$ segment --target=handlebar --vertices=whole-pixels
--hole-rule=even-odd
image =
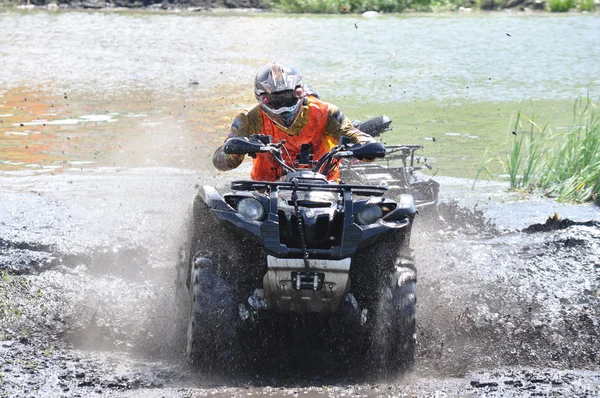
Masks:
[[[340,160],[339,159],[352,157],[357,158],[381,158],[385,156],[386,151],[383,144],[375,141],[364,144],[351,144],[350,140],[346,137],[341,137],[338,145],[334,147],[317,161],[312,170],[315,173],[321,172],[327,176]],[[285,170],[289,172],[295,171],[295,169],[287,164],[282,158],[282,150],[286,141],[284,139],[277,143],[272,143],[271,136],[263,135],[254,135],[250,137],[233,137],[227,140],[223,147],[224,153],[241,155],[248,154],[254,157],[256,153],[270,153],[275,161]]]

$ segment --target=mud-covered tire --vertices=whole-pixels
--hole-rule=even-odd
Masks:
[[[369,352],[372,366],[379,376],[388,377],[395,377],[411,369],[414,363],[414,359],[416,343],[416,320],[415,316],[416,308],[416,273],[412,260],[403,257],[385,285],[383,283],[379,290],[379,299],[376,306],[370,339],[371,345]]]
[[[238,235],[217,218],[199,195],[193,201],[188,234],[188,249],[181,258],[187,259],[187,265],[181,271],[188,293],[188,301],[187,336],[186,350],[188,359],[203,372],[222,375],[243,373],[248,361],[240,342],[246,334],[247,325],[240,318],[239,307],[258,284],[261,268],[255,265],[262,263],[262,249],[249,240]]]
[[[231,287],[211,269],[212,262],[207,258],[197,259],[192,273],[190,307],[187,335],[187,356],[190,362],[202,370],[212,373],[223,373],[226,369],[229,374],[238,367],[239,353],[239,341],[237,333],[237,309]]]

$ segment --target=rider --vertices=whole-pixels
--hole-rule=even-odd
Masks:
[[[348,136],[353,143],[363,143],[374,141],[371,136],[355,128],[350,120],[346,118],[336,106],[321,101],[311,87],[302,83],[302,79],[297,70],[278,63],[269,63],[260,69],[255,77],[254,92],[259,104],[247,111],[243,111],[234,118],[228,138],[237,137],[249,137],[255,134],[270,135],[275,143],[285,139],[285,148],[282,154],[283,160],[292,167],[302,145],[312,143],[314,150],[314,159],[318,159],[336,145],[341,136]],[[274,181],[280,177],[279,165],[266,153],[257,153],[250,176],[252,180]],[[213,155],[213,163],[216,168],[222,171],[234,169],[242,163],[244,155],[225,154],[222,145]],[[338,173],[332,173],[329,178],[337,178]]]

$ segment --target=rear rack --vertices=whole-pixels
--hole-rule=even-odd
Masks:
[[[402,160],[404,167],[410,166],[411,168],[414,164],[415,151],[423,149],[423,145],[414,145],[386,145],[386,155],[384,159],[389,164],[390,161],[397,160]]]
[[[317,183],[308,183],[300,182],[295,185],[290,182],[275,182],[261,181],[240,180],[231,182],[231,189],[237,191],[257,191],[261,192],[279,190],[316,191],[329,191],[337,192],[341,194],[348,191],[355,195],[366,196],[382,196],[388,189],[387,187],[358,185],[356,184],[339,184]]]

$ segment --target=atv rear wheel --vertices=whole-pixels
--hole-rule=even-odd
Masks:
[[[416,342],[416,322],[415,318],[416,304],[416,272],[412,260],[407,257],[403,257],[390,277],[387,284],[383,284],[379,291],[379,299],[375,309],[374,322],[370,338],[371,342],[370,355],[375,369],[380,376],[393,377],[411,369],[414,363],[414,358]]]
[[[212,261],[208,258],[202,257],[194,259],[194,266],[190,289],[190,309],[187,336],[187,355],[189,360],[203,370],[210,372],[220,372],[226,369],[229,371],[236,368],[236,363],[239,359],[239,343],[237,331],[237,310],[231,287],[214,272]]]

